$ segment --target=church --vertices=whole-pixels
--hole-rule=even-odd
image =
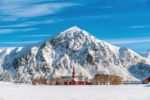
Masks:
[[[87,78],[89,77],[85,77],[81,75],[82,76],[76,76],[75,69],[73,68],[72,76],[64,76],[60,77],[64,80],[64,85],[92,85],[92,82]]]

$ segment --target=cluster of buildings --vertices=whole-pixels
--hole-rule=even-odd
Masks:
[[[78,75],[78,77],[75,72],[75,70],[73,67],[72,75],[70,76],[61,76],[61,77],[49,80],[41,77],[39,78],[37,78],[33,80],[33,84],[39,84],[54,85],[109,85],[109,84],[113,85],[128,84],[146,84],[150,83],[150,77],[149,77],[146,79],[142,81],[123,81],[123,78],[119,76],[106,74],[96,74],[93,79],[87,79],[89,78],[82,75]]]
[[[88,79],[88,77],[80,76],[76,76],[75,70],[73,68],[72,76],[62,76],[61,78],[64,80],[63,85],[94,85],[91,80]]]
[[[94,80],[89,80],[88,77],[82,76],[83,75],[79,76],[76,76],[75,70],[73,68],[72,76],[64,76],[60,77],[65,81],[63,81],[63,85],[95,85],[99,84],[93,81]],[[123,84],[145,84],[150,83],[150,78],[149,76],[146,80],[142,81],[127,81],[121,83]]]

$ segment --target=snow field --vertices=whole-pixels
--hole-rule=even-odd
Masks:
[[[118,86],[106,85],[88,86],[53,86],[35,85],[37,86],[32,85],[18,84],[0,83],[0,100],[150,100],[150,86],[146,85],[116,85]]]

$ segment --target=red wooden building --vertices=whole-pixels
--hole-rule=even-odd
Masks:
[[[149,77],[145,80],[148,82],[150,82],[150,77]]]
[[[92,82],[89,82],[87,77],[80,76],[76,76],[75,70],[73,68],[72,76],[70,77],[63,77],[65,78],[69,78],[69,80],[66,80],[64,83],[64,85],[92,85]],[[84,79],[83,80],[83,78],[84,78]]]

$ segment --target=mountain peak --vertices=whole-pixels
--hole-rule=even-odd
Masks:
[[[71,37],[79,35],[79,34],[83,34],[84,36],[87,35],[85,36],[89,35],[89,33],[83,30],[76,26],[72,26],[74,27],[69,28],[66,30],[60,33],[59,36],[67,36]]]
[[[64,31],[65,32],[72,32],[81,31],[83,30],[78,27],[78,26],[74,26]]]

